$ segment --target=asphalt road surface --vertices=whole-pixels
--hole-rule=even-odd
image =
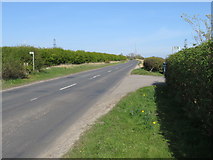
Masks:
[[[37,157],[50,147],[53,141],[63,134],[69,126],[70,126],[80,118],[101,96],[114,86],[128,74],[128,72],[136,66],[137,62],[133,60],[127,63],[110,66],[95,70],[80,73],[53,80],[48,81],[6,91],[2,92],[2,146],[3,158],[30,158]]]

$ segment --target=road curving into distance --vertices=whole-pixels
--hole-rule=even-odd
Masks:
[[[91,107],[111,88],[117,85],[129,72],[132,69],[137,65],[137,61],[133,60],[126,63],[106,67],[99,69],[89,71],[71,75],[61,78],[14,89],[2,92],[2,150],[3,158],[32,158],[37,157],[40,155],[51,146],[57,137],[61,136],[74,122],[78,121],[85,112]]]

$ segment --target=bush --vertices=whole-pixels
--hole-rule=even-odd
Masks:
[[[2,50],[2,56],[3,60],[2,62],[3,66],[4,64],[7,59],[9,63],[18,63],[18,64],[23,66],[21,67],[27,68],[26,71],[28,72],[27,74],[31,73],[33,68],[32,66],[33,62],[32,55],[29,54],[30,51],[33,51],[35,54],[35,69],[39,71],[43,66],[44,61],[43,60],[41,57],[41,56],[38,51],[40,49],[29,46],[21,46],[19,47],[3,47]],[[30,66],[29,67],[27,66],[24,67],[23,64],[26,63]],[[10,65],[13,66],[13,64]]]
[[[144,61],[144,68],[149,71],[155,71],[162,72],[162,67],[164,61],[166,61],[162,58],[158,57],[148,57],[150,58],[145,58]]]
[[[8,56],[7,58],[3,57],[2,61],[5,63],[2,63],[2,78],[5,79],[10,79],[25,78],[27,77],[27,73],[25,69],[23,64],[21,63],[20,59],[16,58],[18,57]]]
[[[169,56],[167,60],[166,59],[167,64],[166,77],[166,82],[172,93],[180,100],[184,107],[183,109],[188,116],[193,120],[196,125],[202,126],[208,135],[212,135],[213,119],[212,115],[213,109],[212,101],[213,97],[212,91],[213,85],[212,81],[213,75],[213,41],[203,43],[203,44],[194,48],[185,49],[175,54]]]
[[[82,50],[74,51],[69,50],[65,50],[61,48],[37,48],[29,46],[21,46],[17,47],[2,47],[2,59],[3,69],[2,77],[3,79],[18,78],[27,77],[25,76],[31,73],[33,69],[32,64],[32,55],[29,54],[30,51],[33,51],[35,54],[35,70],[40,71],[42,68],[55,65],[66,64],[79,64],[93,62],[104,62],[115,61],[126,60],[126,57],[121,55],[116,55],[103,53],[91,52],[87,52]],[[24,64],[28,64],[26,65],[24,67]]]

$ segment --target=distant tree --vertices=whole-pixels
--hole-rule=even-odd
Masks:
[[[144,57],[139,54],[136,54],[135,57],[135,59],[144,59]]]
[[[130,59],[144,59],[144,57],[139,54],[131,53],[127,55],[127,58]]]
[[[211,39],[212,34],[211,25],[212,21],[211,16],[213,15],[209,14],[204,16],[207,18],[203,19],[199,17],[201,16],[197,15],[190,16],[184,13],[184,14],[181,15],[181,19],[182,17],[184,21],[185,21],[191,25],[196,34],[194,37],[195,40],[198,45],[202,43]]]

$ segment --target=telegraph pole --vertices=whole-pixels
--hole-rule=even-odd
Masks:
[[[184,42],[184,47],[186,50],[187,46],[187,39],[185,39]]]
[[[137,54],[136,43],[135,45],[135,49],[134,54],[136,55]]]
[[[53,42],[53,48],[56,48],[56,39],[54,37]]]

